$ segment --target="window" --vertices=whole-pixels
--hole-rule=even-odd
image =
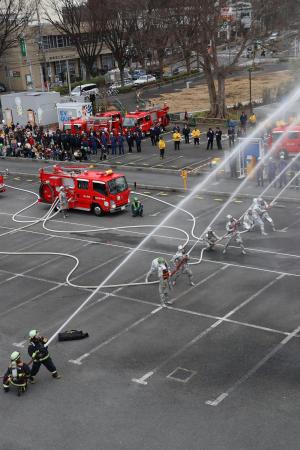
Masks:
[[[57,47],[63,47],[64,45],[64,43],[63,36],[57,36]]]
[[[63,178],[62,181],[63,185],[68,188],[73,189],[74,189],[74,179],[72,178]]]
[[[272,133],[272,141],[274,142],[280,139],[281,139],[283,132],[275,132],[277,133]]]
[[[128,189],[128,186],[125,177],[121,177],[117,178],[108,182],[109,190],[111,194],[117,194],[124,191]]]
[[[295,140],[299,139],[300,137],[300,133],[295,131],[291,131],[293,132],[288,132],[288,139]]]
[[[88,190],[89,183],[88,180],[82,180],[78,179],[77,182],[78,189],[87,190]]]
[[[106,187],[105,183],[95,182],[93,182],[93,190],[105,196],[107,195]]]
[[[134,118],[127,118],[125,117],[123,122],[123,126],[126,127],[134,127],[136,123]]]

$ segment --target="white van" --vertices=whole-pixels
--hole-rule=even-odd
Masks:
[[[93,94],[99,94],[99,89],[98,89],[96,84],[91,84],[83,84],[75,87],[71,92],[71,96],[83,96]]]

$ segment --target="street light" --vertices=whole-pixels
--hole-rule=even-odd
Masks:
[[[253,68],[251,67],[248,68],[249,76],[249,98],[250,112],[252,115],[252,74]]]

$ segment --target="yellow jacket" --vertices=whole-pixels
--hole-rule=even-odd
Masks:
[[[160,139],[158,143],[159,149],[160,150],[162,150],[166,148],[166,144],[164,140]]]
[[[191,133],[193,138],[199,138],[201,134],[200,130],[199,129],[195,129],[191,131],[193,132]]]
[[[173,141],[180,141],[181,139],[181,134],[178,132],[174,132],[173,135]]]
[[[249,119],[250,123],[255,124],[256,122],[256,116],[254,113],[250,115]]]

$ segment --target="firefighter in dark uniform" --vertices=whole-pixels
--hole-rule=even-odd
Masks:
[[[31,374],[32,380],[38,372],[42,363],[52,375],[52,377],[58,379],[62,377],[57,373],[57,370],[49,354],[46,344],[48,340],[46,337],[40,336],[38,330],[31,330],[29,333],[29,340],[28,353],[31,358],[33,362],[31,370]]]
[[[18,394],[25,391],[27,387],[28,382],[31,378],[30,373],[30,367],[26,364],[21,361],[21,356],[18,351],[14,351],[10,358],[11,362],[3,378],[3,386],[4,392],[8,392],[12,386],[18,389]]]

